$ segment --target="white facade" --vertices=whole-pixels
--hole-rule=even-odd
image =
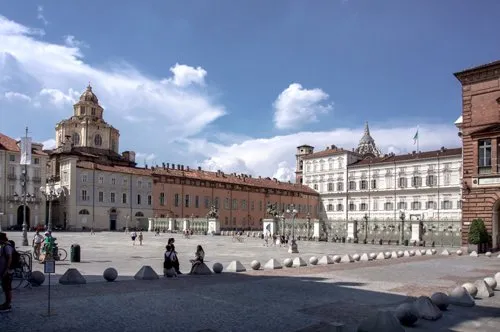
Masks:
[[[438,151],[416,153],[408,155],[373,157],[365,158],[358,153],[334,148],[330,153],[319,152],[316,159],[314,153],[303,158],[303,183],[318,191],[321,197],[322,214],[326,219],[334,221],[359,220],[366,218],[370,220],[398,220],[402,211],[408,220],[424,220],[428,221],[461,220],[461,205],[462,161],[461,149],[442,149]]]

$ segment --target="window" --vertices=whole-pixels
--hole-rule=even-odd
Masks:
[[[79,215],[88,215],[90,214],[88,210],[84,209],[83,209],[79,211]]]
[[[111,184],[114,185],[116,184],[116,178],[112,177],[111,180]]]
[[[137,182],[137,186],[138,188],[142,188],[142,180],[138,180]]]
[[[251,210],[253,211],[255,207],[255,202],[253,201],[251,201]],[[299,207],[300,209],[300,204]]]
[[[219,209],[220,206],[219,197],[215,197],[214,204],[215,208]]]
[[[462,209],[462,202],[463,201],[459,200],[457,202],[457,209]]]
[[[445,171],[443,174],[443,185],[445,186],[449,186],[451,181],[451,172],[449,171]]]
[[[369,209],[368,208],[367,203],[361,203],[360,205],[360,209],[361,211],[365,211]]]
[[[334,186],[333,183],[328,183],[328,191],[333,191],[334,190]]]
[[[141,205],[141,196],[139,193],[137,196],[137,204],[140,205]]]
[[[374,200],[372,204],[372,207],[374,211],[377,211],[378,209],[378,200]]]
[[[350,204],[349,202],[349,211],[355,211],[356,209],[356,208],[355,204],[351,202]]]
[[[152,205],[152,196],[150,195],[147,196],[148,205]]]
[[[95,146],[101,146],[102,144],[102,139],[100,135],[98,134],[97,133],[94,137],[94,142]]]
[[[77,132],[73,133],[72,137],[72,141],[74,145],[80,145],[80,136]]]
[[[327,211],[333,211],[333,204],[328,204],[327,207]]]
[[[225,198],[224,203],[224,209],[228,209],[227,210],[231,207],[230,206],[229,198]]]
[[[314,184],[313,186],[314,190],[318,190],[318,184]]]
[[[195,198],[195,208],[199,208],[199,196],[196,195]]]
[[[387,211],[393,210],[393,203],[391,202],[385,202],[384,205],[384,210]]]
[[[40,159],[38,158],[34,158],[34,164],[37,165],[40,163]]]
[[[400,188],[406,188],[407,186],[407,178],[404,177],[400,177],[398,180],[399,189]]]
[[[354,181],[349,181],[349,190],[356,190],[356,182]]]
[[[127,195],[128,194],[124,193],[122,195],[122,204],[127,204]]]
[[[81,177],[81,182],[86,183],[87,181],[87,175],[85,174],[84,173]]]
[[[99,176],[98,181],[101,185],[102,184],[104,183],[104,177],[103,176]]]
[[[263,205],[262,201],[259,201],[259,211],[262,211],[263,207]]]
[[[160,205],[163,206],[165,205],[165,193],[163,192],[161,192],[159,197]]]
[[[452,209],[452,202],[448,200],[445,200],[441,202],[442,207],[440,207],[444,210]]]
[[[432,201],[427,201],[426,204],[426,209],[436,209],[437,207],[437,206],[436,202]]]
[[[413,176],[412,179],[412,187],[413,187],[417,188],[422,186],[422,178],[419,176]]]
[[[115,194],[116,193],[112,192],[110,194],[110,201],[111,203],[115,203],[116,197],[115,199]]]
[[[426,186],[432,187],[433,186],[437,185],[437,177],[434,175],[427,175],[426,180]]]
[[[96,116],[96,108],[92,108],[91,110],[91,114],[92,116]]]
[[[80,113],[81,115],[85,115],[86,112],[85,107],[81,106],[80,109]]]
[[[334,169],[334,165],[333,161],[330,160],[329,163],[329,170],[333,170]]]
[[[417,201],[413,201],[415,202],[412,202],[411,207],[412,210],[420,210],[421,208],[421,203]]]
[[[247,204],[246,200],[242,200],[241,203],[241,209],[243,210],[247,209]]]
[[[376,179],[372,179],[371,182],[371,189],[377,189],[377,181]]]
[[[345,190],[343,188],[343,182],[337,182],[337,191],[341,191]]]
[[[123,178],[123,185],[126,186],[128,185],[128,179],[127,178]]]
[[[238,208],[238,203],[237,199],[233,199],[232,202],[232,208],[233,210],[237,210]]]
[[[210,206],[210,198],[209,196],[205,196],[204,199],[204,205],[205,209],[208,209]]]
[[[16,159],[15,155],[11,154],[9,156],[9,161],[11,162],[15,162],[16,160]]]
[[[174,206],[177,207],[178,207],[180,202],[179,201],[179,194],[175,193],[177,194],[174,194]]]
[[[104,202],[104,192],[100,191],[98,194],[98,201],[100,202]]]
[[[401,201],[399,202],[398,203],[398,209],[401,210],[405,210],[407,209],[407,205],[406,202],[402,201]]]
[[[386,189],[392,189],[393,185],[394,177],[393,179],[392,175],[386,175],[385,180],[385,185]]]
[[[187,209],[190,205],[190,195],[188,194],[185,195],[185,200],[184,204]]]
[[[14,195],[15,193],[15,185],[9,185],[9,193],[10,195]]]
[[[486,174],[491,172],[491,154],[492,148],[490,139],[485,139],[487,140],[479,140],[478,145],[478,159],[479,173],[482,174]]]
[[[147,184],[148,189],[152,189],[152,182],[148,181]]]
[[[343,211],[343,204],[339,204],[341,203],[337,204],[336,210],[339,211]]]
[[[81,199],[82,201],[86,201],[88,200],[87,191],[88,190],[81,190]]]
[[[360,183],[360,188],[361,190],[365,190],[368,189],[368,184],[367,180],[361,180]]]

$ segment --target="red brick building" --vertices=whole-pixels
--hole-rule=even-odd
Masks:
[[[276,179],[253,177],[249,175],[232,173],[228,175],[221,171],[214,172],[197,169],[192,169],[183,165],[174,165],[166,164],[162,167],[152,168],[153,182],[153,207],[155,216],[159,217],[194,218],[205,217],[211,206],[215,205],[218,209],[222,229],[242,228],[247,229],[262,229],[262,219],[267,218],[266,211],[267,203],[277,203],[280,211],[293,204],[298,211],[297,218],[306,218],[308,214],[313,219],[318,217],[319,194],[306,186],[285,182],[281,182]]]
[[[492,237],[492,248],[500,248],[499,224],[500,198],[500,173],[498,148],[500,143],[500,60],[463,71],[455,74],[462,86],[462,100],[463,106],[461,127],[463,143],[463,200],[462,211],[463,215],[462,236],[463,245],[467,244],[468,229],[472,220],[476,218],[482,218],[485,222],[488,231]]]

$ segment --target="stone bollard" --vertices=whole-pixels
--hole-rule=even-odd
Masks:
[[[214,273],[219,274],[223,271],[223,265],[221,263],[215,262],[217,263],[214,263],[212,268],[214,272]]]
[[[106,281],[111,282],[115,281],[117,279],[118,275],[117,269],[110,267],[106,269],[105,269],[103,273],[103,277]]]
[[[250,265],[252,266],[250,267],[254,270],[259,270],[261,265],[261,263],[259,261],[255,260],[253,260]]]

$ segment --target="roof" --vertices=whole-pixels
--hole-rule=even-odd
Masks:
[[[312,159],[326,157],[342,154],[347,153],[356,154],[354,155],[359,155],[359,154],[353,151],[346,150],[342,148],[330,148],[330,147],[325,150],[321,151],[320,151],[310,154],[304,156],[303,159]]]
[[[455,75],[458,79],[458,75],[459,76],[473,72],[479,70],[484,69],[495,66],[500,65],[500,60],[496,60],[496,61],[491,62],[477,66],[471,67],[467,69],[465,69],[459,72],[454,73],[454,77]]]
[[[235,174],[227,174],[220,171],[215,172],[197,169],[186,169],[182,170],[169,168],[152,167],[151,169],[132,167],[103,165],[86,161],[78,161],[76,167],[92,170],[96,170],[136,175],[141,176],[168,176],[181,177],[196,180],[208,181],[240,185],[263,188],[292,191],[312,195],[320,195],[314,190],[301,184],[297,184],[286,182],[282,182],[274,179],[257,177],[250,177],[249,175]]]
[[[441,157],[445,157],[462,156],[462,148],[453,148],[449,149],[445,148],[442,148],[438,150],[428,151],[417,153],[404,154],[400,155],[396,155],[392,154],[377,158],[366,158],[357,162],[353,164],[349,165],[349,167],[353,167],[371,165],[378,164],[393,163],[397,163],[413,161],[435,158],[438,156]]]
[[[0,150],[4,150],[13,152],[20,153],[20,149],[18,145],[18,141],[12,138],[1,133],[0,134]],[[32,142],[32,153],[38,155],[47,155],[46,153],[41,150],[34,148]]]
[[[496,78],[500,75],[500,59],[486,64],[476,66],[453,74],[462,84],[467,83],[471,83],[484,81]]]

